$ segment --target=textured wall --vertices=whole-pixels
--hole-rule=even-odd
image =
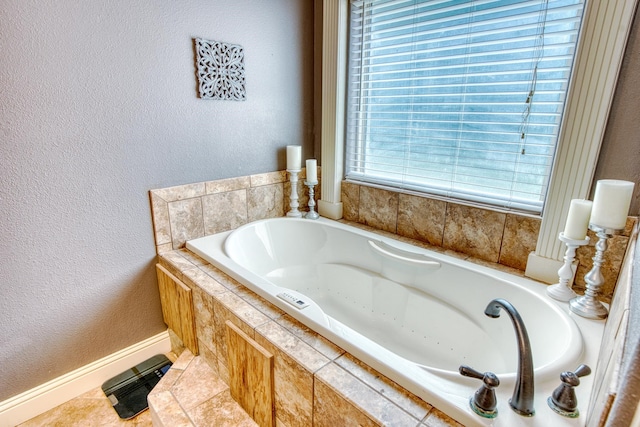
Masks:
[[[303,157],[313,156],[313,3],[306,0],[266,0],[101,1],[63,2],[32,0],[0,0],[0,94],[0,213],[0,363],[0,401],[137,342],[163,330],[153,265],[155,252],[148,197],[149,189],[285,169],[284,145],[293,143],[304,144]],[[196,95],[193,43],[194,36],[244,45],[247,98],[244,102],[199,100]]]
[[[595,191],[595,181],[602,179],[621,179],[635,182],[635,188],[629,214],[636,216],[640,215],[640,51],[640,8],[638,8],[635,15],[617,85],[604,138],[597,165],[592,193]]]

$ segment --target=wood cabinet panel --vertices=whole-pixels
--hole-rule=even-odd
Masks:
[[[194,354],[198,355],[198,350],[192,292],[190,288],[183,283],[176,277],[158,263],[156,267],[163,317],[164,321],[179,337],[187,348]]]
[[[261,346],[232,323],[226,320],[228,357],[229,383],[231,395],[254,420],[260,427],[275,427],[274,404],[274,394],[273,355]]]

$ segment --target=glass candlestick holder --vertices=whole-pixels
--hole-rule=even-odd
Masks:
[[[607,240],[613,236],[621,233],[623,229],[615,229],[604,227],[594,224],[589,224],[589,228],[596,233],[598,240],[595,246],[596,253],[593,259],[593,268],[585,275],[586,289],[584,295],[572,299],[569,304],[571,311],[583,317],[593,319],[605,319],[608,315],[608,310],[604,304],[597,299],[599,293],[601,288],[604,283],[604,278],[601,272],[601,267],[604,260],[604,255],[608,245]]]
[[[308,201],[309,212],[305,216],[305,218],[314,220],[319,218],[319,214],[315,210],[315,205],[316,205],[314,197],[314,188],[318,183],[317,181],[313,182],[305,181],[305,185],[309,188],[309,203]]]
[[[298,175],[302,170],[292,170],[286,169],[289,174],[289,179],[291,184],[290,203],[290,210],[285,214],[289,217],[302,217],[302,214],[299,210],[299,199],[297,190],[298,180],[299,182]]]
[[[558,270],[559,282],[548,287],[547,287],[546,291],[549,296],[557,300],[565,302],[577,297],[576,293],[571,288],[574,273],[572,265],[575,258],[576,249],[589,243],[589,236],[579,240],[566,237],[562,231],[559,235],[559,238],[567,247],[564,258],[564,265]]]

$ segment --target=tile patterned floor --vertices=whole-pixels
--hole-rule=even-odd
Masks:
[[[186,349],[176,361],[175,355],[168,355],[174,361],[173,366],[148,396],[152,407],[130,420],[121,420],[100,387],[92,390],[21,424],[17,427],[151,427],[153,418],[158,425],[169,427],[257,427],[256,423],[240,407],[231,397],[228,386],[218,378],[208,365],[199,357],[194,356]]]
[[[105,395],[100,387],[92,390],[54,408],[19,425],[18,427],[91,427],[95,426],[106,427],[152,427],[151,416],[149,410],[146,410],[130,420],[122,420],[113,408],[111,403]]]

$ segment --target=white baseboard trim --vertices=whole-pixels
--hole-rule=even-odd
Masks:
[[[148,359],[157,354],[167,354],[171,349],[169,334],[165,331],[117,352],[68,373],[4,401],[0,403],[0,427],[12,427],[43,413],[65,402],[101,385],[107,380]]]

